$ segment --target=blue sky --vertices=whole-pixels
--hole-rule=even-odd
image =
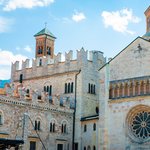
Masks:
[[[140,1],[142,0],[75,0],[0,0],[0,79],[10,79],[10,68],[11,62],[28,58],[34,58],[35,50],[35,40],[33,36],[35,34],[41,30],[45,27],[45,22],[47,22],[47,27],[57,38],[55,42],[55,55],[59,52],[65,53],[72,49],[75,52],[83,47],[87,50],[98,50],[104,52],[104,56],[108,58],[113,57],[118,53],[125,47],[133,40],[138,36],[145,34],[146,28],[144,12],[149,6],[149,0]]]

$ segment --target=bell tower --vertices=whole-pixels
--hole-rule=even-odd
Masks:
[[[46,56],[50,56],[52,59],[54,56],[54,43],[56,38],[46,27],[39,32],[34,35],[34,36],[36,40],[36,45],[35,54],[35,58],[40,57]]]
[[[144,13],[146,17],[146,31],[147,33],[150,32],[150,5]]]

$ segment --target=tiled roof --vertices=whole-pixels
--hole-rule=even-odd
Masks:
[[[36,37],[37,36],[44,35],[48,35],[53,38],[56,39],[56,37],[46,28],[43,29],[39,32],[34,35]]]

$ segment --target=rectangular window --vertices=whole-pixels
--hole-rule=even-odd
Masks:
[[[78,150],[78,143],[75,143],[75,150]]]
[[[30,141],[30,150],[36,150],[36,142],[32,141]]]
[[[63,150],[63,144],[58,144],[57,146],[57,150]]]

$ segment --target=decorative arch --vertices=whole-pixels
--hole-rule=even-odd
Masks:
[[[123,95],[123,86],[122,82],[119,86],[119,97],[122,97]]]
[[[35,130],[41,130],[41,124],[42,120],[40,116],[36,117],[35,116],[34,129]]]
[[[129,91],[129,95],[132,96],[133,96],[133,84],[134,83],[130,82]]]
[[[50,127],[49,128],[50,132],[55,132],[56,130],[56,126],[57,122],[53,117],[50,121]]]
[[[140,94],[142,94],[143,96],[144,92],[144,81],[141,81],[140,84]]]
[[[68,131],[68,121],[66,120],[62,120],[61,123],[61,133],[65,133],[65,135]]]

